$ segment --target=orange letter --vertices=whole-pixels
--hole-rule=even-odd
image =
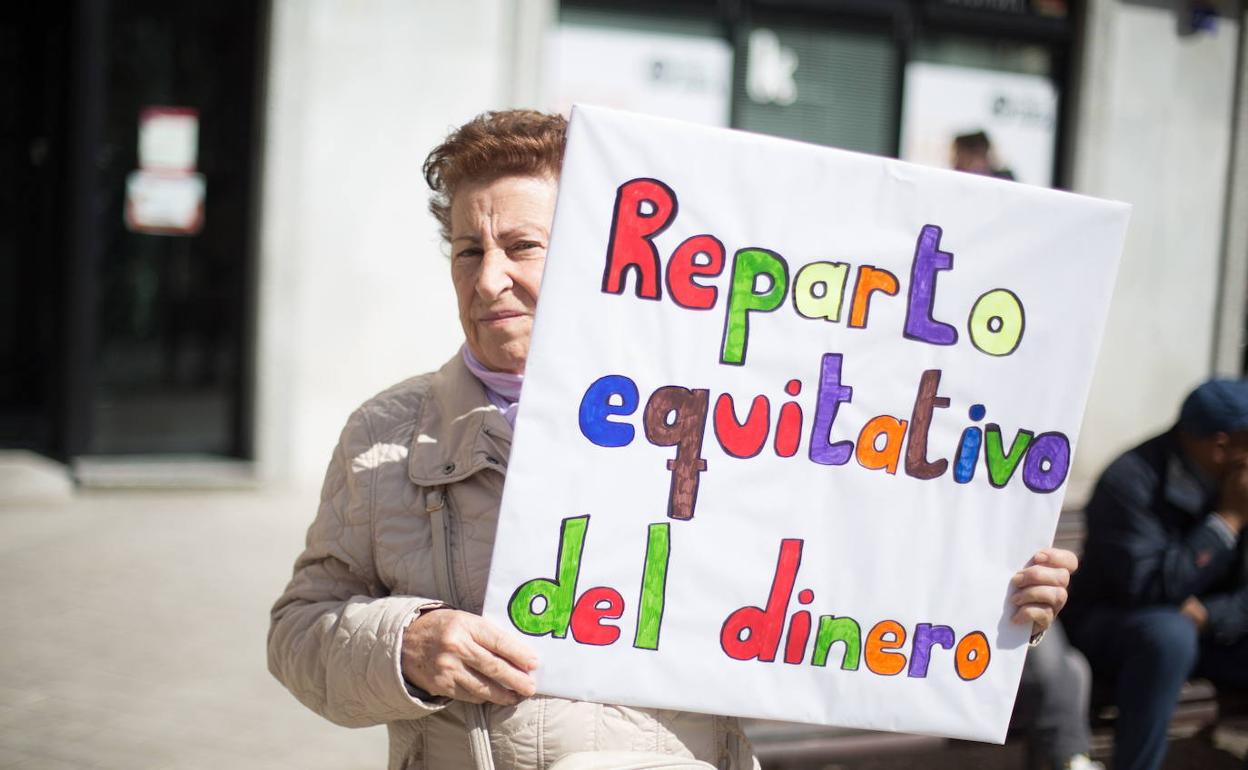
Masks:
[[[892,651],[905,646],[906,632],[899,622],[888,620],[878,622],[868,633],[865,646],[864,656],[868,669],[879,675],[891,676],[900,673],[906,666],[906,655]]]
[[[870,420],[860,432],[856,448],[856,458],[860,465],[871,470],[885,469],[889,474],[895,474],[897,470],[903,442],[908,423],[889,415],[880,415]],[[885,446],[881,449],[877,448],[876,443],[881,435],[886,437]]]
[[[867,325],[871,295],[874,291],[881,291],[888,295],[893,296],[897,294],[899,290],[898,280],[891,272],[868,265],[861,265],[859,269],[852,302],[849,325],[852,328],[863,328]]]
[[[957,646],[955,652],[955,667],[958,675],[961,679],[969,681],[979,678],[985,671],[988,666],[991,655],[988,641],[984,633],[980,631],[974,631],[964,636]]]

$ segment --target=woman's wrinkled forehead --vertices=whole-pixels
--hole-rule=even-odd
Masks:
[[[535,171],[524,169],[513,171],[492,171],[488,173],[479,174],[455,180],[453,185],[448,183],[448,191],[450,200],[453,205],[457,198],[468,196],[474,192],[491,186],[503,180],[512,179],[523,180],[527,179],[540,181],[544,185],[552,182],[557,188],[559,181],[559,168],[552,171],[541,169]]]
[[[484,231],[495,237],[502,237],[513,231],[536,231],[544,236],[549,233],[557,190],[557,180],[549,176],[527,176],[505,176],[483,180],[475,180],[460,187],[452,199],[451,214],[451,240],[480,239]]]

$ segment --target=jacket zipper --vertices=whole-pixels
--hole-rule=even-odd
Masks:
[[[447,600],[456,608],[461,606],[454,582],[451,561],[450,521],[446,509],[446,486],[436,486],[429,491],[426,511],[430,516],[434,542],[435,568],[439,577],[440,588]],[[476,770],[495,770],[488,730],[488,723],[484,704],[466,704],[469,732],[469,747]]]

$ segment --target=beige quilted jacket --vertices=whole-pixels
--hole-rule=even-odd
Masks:
[[[437,372],[409,379],[370,399],[350,417],[328,467],[318,511],[289,585],[272,609],[268,645],[269,670],[307,707],[345,727],[386,723],[390,734],[389,768],[542,770],[570,752],[611,750],[661,752],[702,760],[722,769],[741,770],[758,766],[735,718],[605,705],[536,696],[513,707],[481,706],[429,697],[406,684],[399,669],[402,631],[423,607],[439,602],[478,613],[482,608],[512,430],[457,355]]]

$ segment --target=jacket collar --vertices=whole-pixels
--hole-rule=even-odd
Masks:
[[[463,479],[486,467],[504,471],[511,442],[512,428],[498,409],[489,402],[483,385],[468,369],[457,352],[450,360],[431,376],[428,393],[422,401],[409,454],[409,478],[415,483],[426,486],[452,483]]]

